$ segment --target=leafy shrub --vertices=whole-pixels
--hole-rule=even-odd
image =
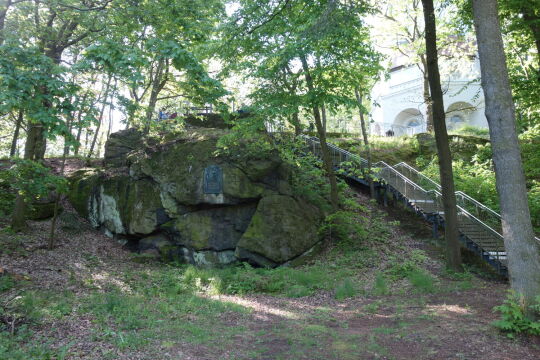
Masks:
[[[341,241],[353,241],[359,238],[366,233],[362,219],[357,212],[342,210],[334,213],[326,217],[318,232],[323,236],[324,236]]]
[[[522,303],[522,298],[515,291],[510,290],[503,304],[495,307],[494,311],[501,313],[501,319],[493,322],[493,325],[506,333],[508,337],[513,338],[517,334],[523,333],[533,335],[540,335],[540,320],[534,320],[526,316]],[[530,308],[536,316],[540,316],[540,296],[537,296],[535,304],[531,305]]]
[[[6,170],[0,172],[0,216],[4,216],[11,212],[15,195],[16,194],[22,195],[27,204],[31,205],[32,201],[48,196],[53,191],[60,193],[66,193],[68,186],[67,181],[65,178],[52,174],[50,169],[38,162],[27,160],[15,160],[12,166]]]

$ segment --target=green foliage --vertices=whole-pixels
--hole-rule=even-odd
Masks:
[[[320,160],[312,154],[305,151],[305,142],[295,139],[283,139],[279,145],[280,156],[292,171],[291,185],[295,194],[305,198],[311,203],[317,206],[325,212],[330,212],[331,208],[328,195],[330,191],[330,187],[325,172],[322,168],[322,164]]]
[[[251,158],[262,158],[271,156],[272,151],[276,151],[276,146],[270,137],[265,134],[264,119],[257,116],[252,116],[234,121],[234,125],[230,132],[221,137],[218,141],[217,145],[220,153],[228,155],[240,156],[244,159]]]
[[[374,295],[378,295],[379,296],[383,295],[387,295],[390,293],[388,287],[386,279],[383,273],[382,272],[378,272],[375,279],[372,292],[373,291]]]
[[[286,123],[299,127],[299,117],[303,115],[312,116],[314,106],[319,107],[324,104],[328,112],[335,112],[343,108],[355,109],[359,106],[354,97],[354,87],[368,91],[380,70],[378,63],[381,57],[373,48],[369,40],[369,33],[360,17],[374,10],[366,2],[348,3],[322,1],[318,2],[288,1],[285,7],[280,2],[262,2],[255,0],[243,0],[238,2],[238,9],[223,26],[224,38],[217,51],[226,65],[223,75],[235,72],[257,80],[257,88],[251,92],[250,97],[256,111],[280,127]],[[307,84],[305,73],[311,73],[312,84]],[[305,60],[302,70],[296,65]]]
[[[0,172],[0,218],[4,217],[11,214],[15,198],[15,193],[11,187],[11,183],[10,180],[11,176],[10,172],[2,169]]]
[[[65,80],[67,69],[57,65],[48,57],[40,53],[39,49],[31,47],[26,47],[21,44],[10,43],[0,46],[0,94],[0,114],[21,109],[32,122],[43,124],[50,135],[63,134],[67,131],[61,116],[69,114],[73,108],[68,98],[78,90],[77,86]]]
[[[424,270],[416,269],[408,272],[407,277],[411,283],[419,292],[424,293],[433,293],[435,289],[433,277]]]
[[[523,304],[522,297],[514,291],[510,290],[506,299],[503,304],[495,307],[494,311],[501,313],[501,319],[493,322],[493,325],[506,333],[508,337],[512,338],[517,334],[521,334],[540,335],[540,320],[534,320],[530,315],[526,314]],[[540,296],[536,296],[536,303],[529,306],[530,310],[536,318],[540,317]]]
[[[357,291],[353,282],[351,279],[347,278],[339,285],[338,286],[335,291],[335,299],[338,300],[342,300],[348,298],[354,297],[357,293]]]
[[[489,137],[489,129],[485,128],[480,128],[475,126],[469,125],[465,125],[451,132],[453,133],[461,135],[466,135],[480,137]]]
[[[1,276],[0,277],[0,293],[4,292],[11,289],[15,287],[15,281],[11,276],[7,275],[3,275]]]
[[[363,237],[366,233],[364,226],[366,225],[362,216],[358,214],[358,212],[347,210],[340,210],[326,217],[319,231],[320,234],[339,241],[357,241]]]
[[[419,154],[418,151],[418,142],[415,137],[404,136],[400,137],[370,137],[370,145],[373,163],[380,161],[384,161],[388,164],[393,165],[403,161],[406,162],[413,163]],[[340,139],[332,140],[336,145],[345,149],[364,158],[367,157],[362,140],[358,138],[359,139]]]
[[[43,338],[35,337],[33,332],[23,326],[15,335],[12,335],[8,332],[0,331],[0,358],[14,360],[26,360],[30,359],[35,360],[61,360],[65,359],[70,346],[70,343],[57,349],[51,347],[47,339]]]
[[[66,193],[68,189],[68,184],[66,179],[52,174],[50,169],[40,163],[29,160],[15,160],[12,166],[0,176],[0,186],[8,187],[13,191],[23,196],[27,202],[44,197],[49,195],[51,191],[55,191],[59,193]]]
[[[424,251],[420,250],[415,250],[406,256],[396,257],[391,257],[389,262],[389,266],[385,272],[390,279],[395,280],[406,278],[412,273],[417,272],[426,261],[427,260],[427,256]]]

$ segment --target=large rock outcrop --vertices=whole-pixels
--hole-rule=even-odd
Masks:
[[[88,218],[93,226],[101,228],[109,235],[127,239],[136,244],[139,251],[149,255],[201,265],[226,264],[241,260],[264,266],[277,266],[296,259],[312,249],[319,241],[317,229],[322,216],[318,209],[292,193],[290,183],[291,171],[275,152],[260,157],[247,154],[219,155],[215,144],[228,130],[197,128],[187,130],[166,144],[147,146],[138,132],[126,131],[115,134],[108,143],[104,170],[82,169],[71,175],[70,200],[79,213]]]

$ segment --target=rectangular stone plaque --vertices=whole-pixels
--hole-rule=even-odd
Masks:
[[[204,169],[203,190],[205,194],[219,194],[223,192],[223,175],[221,167],[215,165],[211,165]]]

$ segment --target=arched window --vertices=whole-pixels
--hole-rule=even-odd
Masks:
[[[416,119],[413,119],[409,121],[407,125],[409,127],[415,127],[420,126],[420,122]]]
[[[450,130],[456,130],[463,126],[465,124],[465,120],[461,114],[454,114],[447,118],[447,128]]]
[[[453,115],[450,119],[450,123],[454,125],[459,125],[464,122],[463,118],[459,115]]]

